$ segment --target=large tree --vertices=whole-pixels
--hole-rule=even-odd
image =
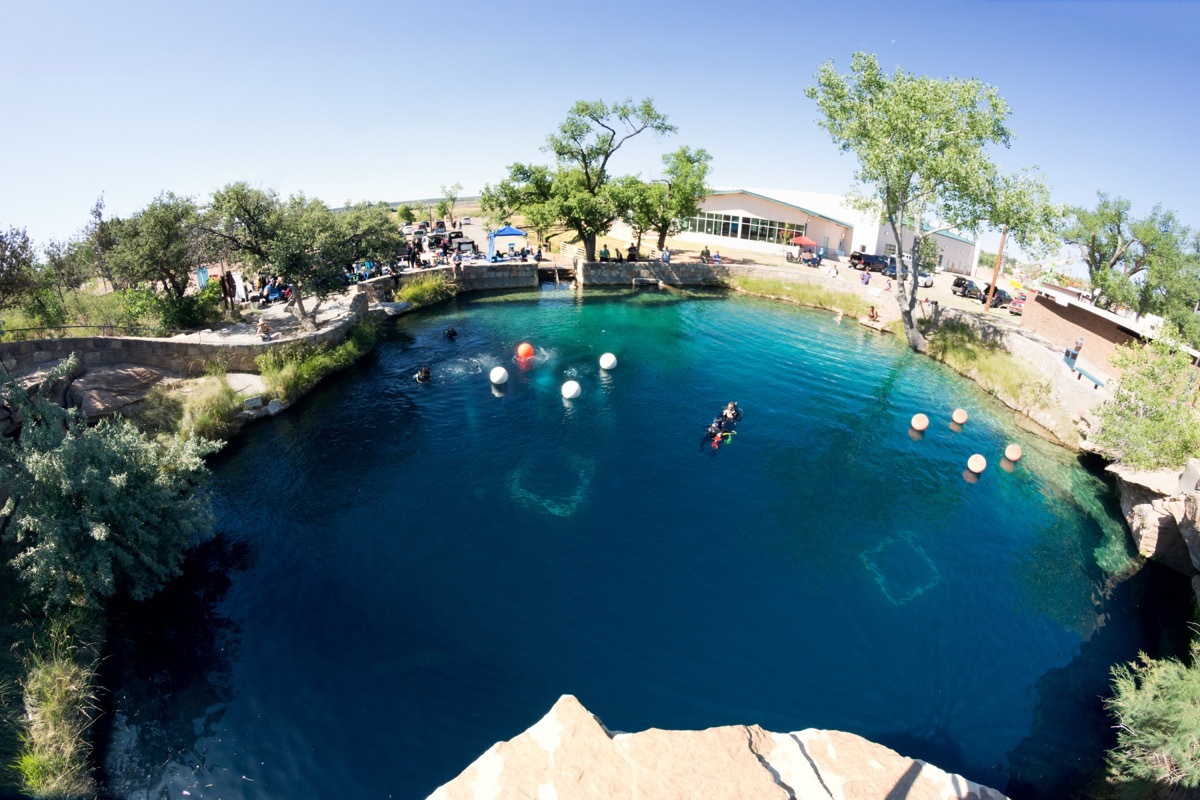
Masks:
[[[10,228],[7,232],[0,230],[0,310],[18,306],[37,288],[38,282],[34,267],[36,258],[33,245],[24,229]]]
[[[1140,315],[1159,314],[1181,327],[1189,341],[1197,342],[1200,324],[1192,314],[1200,297],[1200,236],[1178,220],[1174,212],[1155,206],[1147,217],[1134,217],[1130,201],[1100,192],[1095,209],[1072,207],[1070,221],[1063,235],[1063,241],[1078,248],[1087,267],[1095,304],[1103,308],[1126,307]]]
[[[856,178],[865,188],[858,198],[861,204],[877,210],[899,244],[913,234],[912,262],[919,265],[929,237],[953,228],[974,232],[985,225],[998,227],[1006,222],[998,206],[1016,207],[1038,199],[1027,194],[1032,191],[1043,197],[1038,182],[1026,176],[1006,180],[986,150],[993,145],[1009,146],[1011,134],[1006,124],[1010,109],[996,89],[977,80],[942,80],[908,74],[898,69],[890,77],[881,70],[875,56],[859,52],[853,55],[850,75],[839,74],[831,61],[822,65],[806,95],[816,101],[822,116],[819,123],[843,152],[854,153],[859,163]],[[917,300],[917,270],[910,270],[907,280],[898,281],[896,295],[909,344],[919,352],[926,347],[913,315]],[[1036,230],[1026,234],[1036,239]]]
[[[595,259],[597,237],[606,233],[614,221],[629,209],[632,199],[627,182],[615,181],[609,170],[610,159],[628,140],[647,131],[663,134],[677,131],[647,98],[638,103],[629,100],[611,105],[601,101],[579,101],[573,106],[564,122],[548,138],[544,149],[554,155],[557,167],[551,169],[518,163],[510,166],[508,176],[497,188],[485,187],[484,196],[500,204],[488,206],[493,210],[507,206],[528,218],[532,216],[542,221],[552,219],[574,231],[583,245],[589,262]]]

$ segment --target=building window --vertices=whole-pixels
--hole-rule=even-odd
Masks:
[[[885,245],[885,255],[895,255],[897,251],[895,244],[889,244],[891,243]]]
[[[785,244],[796,235],[805,235],[807,231],[807,224],[711,213],[706,212],[680,222],[681,230],[740,239]]]

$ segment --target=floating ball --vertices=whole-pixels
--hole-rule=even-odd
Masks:
[[[520,343],[517,348],[517,355],[521,358],[531,358],[534,354],[534,350],[532,345],[526,342]]]
[[[506,369],[501,366],[496,366],[491,370],[489,375],[491,383],[497,385],[502,385],[506,383],[509,377]]]
[[[566,399],[577,399],[581,394],[581,387],[579,383],[573,380],[569,380],[564,383],[561,388],[562,396]]]
[[[615,355],[611,353],[604,353],[599,360],[599,364],[602,369],[609,370],[614,369],[617,365],[617,359]]]
[[[912,417],[911,426],[915,431],[925,431],[929,425],[929,421],[928,416],[922,413],[918,413]]]
[[[979,474],[983,472],[986,468],[987,464],[985,457],[979,454],[973,454],[968,460],[967,464],[968,468],[972,473]]]
[[[954,411],[952,415],[952,419],[956,424],[962,425],[966,423],[968,419],[968,413],[963,409],[959,408]]]
[[[1021,447],[1017,444],[1013,443],[1008,445],[1005,450],[1005,457],[1010,461],[1015,463],[1015,462],[1019,461],[1023,454]]]

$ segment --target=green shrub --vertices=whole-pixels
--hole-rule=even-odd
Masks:
[[[181,436],[223,441],[229,439],[236,431],[235,419],[244,404],[236,391],[232,389],[223,375],[211,375],[202,381],[197,389],[183,400],[178,430]]]
[[[76,611],[49,620],[40,636],[36,635],[26,659],[26,675],[22,683],[25,713],[23,720],[23,748],[13,765],[23,792],[37,798],[73,798],[94,797],[96,790],[89,761],[91,749],[87,734],[97,709],[94,691],[98,646],[85,644],[87,635],[97,635],[96,622]]]
[[[1196,407],[1200,370],[1192,366],[1186,352],[1173,350],[1166,341],[1157,340],[1147,345],[1130,345],[1119,348],[1112,362],[1124,372],[1115,382],[1114,399],[1104,404],[1099,411],[1100,429],[1095,439],[1096,444],[1118,456],[1121,461],[1137,469],[1179,468],[1191,457],[1200,456],[1200,412]]]
[[[1148,782],[1152,787],[1140,787],[1142,796],[1174,796],[1195,796],[1184,792],[1200,786],[1200,642],[1192,642],[1190,656],[1191,664],[1187,665],[1175,659],[1154,660],[1141,653],[1136,662],[1112,668],[1114,696],[1104,702],[1117,721],[1118,740],[1116,747],[1107,754],[1110,780],[1120,783]]]
[[[397,302],[408,302],[419,307],[436,303],[454,296],[455,291],[452,285],[447,281],[442,273],[428,273],[405,281],[395,293],[394,297]]]
[[[789,282],[778,280],[744,277],[737,276],[729,278],[729,284],[734,288],[747,293],[783,299],[805,306],[837,311],[856,317],[866,315],[869,303],[855,294],[834,290],[818,284],[801,281]]]
[[[152,435],[178,433],[184,412],[184,404],[178,393],[159,384],[152,388],[130,419],[142,432]]]
[[[355,363],[372,350],[378,338],[378,325],[370,320],[363,320],[353,327],[344,342],[336,347],[328,345],[312,345],[301,342],[273,347],[257,358],[258,368],[270,395],[286,402],[292,402],[305,394],[324,378]]]

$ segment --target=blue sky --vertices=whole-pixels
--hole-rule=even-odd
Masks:
[[[94,199],[104,192],[110,215],[132,214],[164,189],[202,198],[229,181],[244,180],[288,194],[299,190],[338,206],[345,200],[395,200],[437,196],[442,185],[461,182],[467,195],[500,178],[511,161],[546,161],[539,148],[576,99],[652,98],[680,129],[667,140],[641,136],[614,158],[614,170],[655,177],[661,153],[685,144],[713,153],[713,184],[844,193],[855,167],[814,124],[815,106],[802,95],[820,63],[832,58],[843,72],[856,49],[876,53],[883,67],[939,77],[976,77],[997,87],[1012,107],[1013,146],[996,157],[1007,170],[1038,165],[1061,203],[1092,204],[1098,189],[1129,198],[1139,214],[1160,202],[1200,228],[1197,79],[1200,74],[1200,2],[1023,2],[1013,1],[793,3],[543,2],[478,3],[342,2],[3,2],[0,47],[4,118],[0,125],[0,227],[24,227],[40,243],[81,229]]]

